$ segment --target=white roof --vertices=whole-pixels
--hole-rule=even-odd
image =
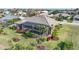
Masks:
[[[40,12],[47,13],[48,15],[48,11],[42,11]]]
[[[65,17],[70,16],[69,14],[65,13],[58,13],[56,14],[55,15],[55,16],[59,16],[60,14]]]
[[[26,18],[21,16],[19,17],[22,21],[23,20]]]
[[[2,18],[0,18],[0,22],[2,22],[10,20],[16,18],[20,18],[17,16],[12,16],[8,15]]]
[[[62,12],[62,16],[66,17],[71,15],[64,13],[63,13]]]
[[[75,15],[74,18],[79,18],[79,15]]]
[[[34,17],[30,17],[24,18],[26,19],[19,22],[16,22],[20,24],[20,23],[29,22],[35,23],[42,24],[50,26],[57,24],[57,21],[54,19],[50,18],[46,16],[32,16]]]

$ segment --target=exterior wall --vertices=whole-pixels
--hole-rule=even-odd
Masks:
[[[51,34],[51,27],[49,27],[48,34]]]

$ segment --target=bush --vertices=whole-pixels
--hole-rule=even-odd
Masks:
[[[3,35],[7,35],[7,33],[6,32],[2,32]]]
[[[33,50],[33,46],[29,45],[25,45],[20,43],[18,43],[16,44],[9,49],[18,50]]]
[[[34,49],[33,46],[29,45],[26,47],[26,50],[33,50]]]
[[[18,42],[16,45],[15,43],[14,49],[17,50],[21,50],[25,48],[20,44]]]
[[[10,26],[9,29],[16,30],[16,27],[14,26]]]
[[[62,24],[59,24],[54,27],[59,30],[61,27],[62,29]]]
[[[67,50],[72,49],[73,49],[73,43],[72,42],[64,41],[66,42],[61,41],[63,42],[58,43],[58,48],[59,46],[60,50],[64,50],[69,49]]]
[[[54,31],[53,29],[52,35],[57,36],[59,32],[57,31],[61,30],[59,29],[63,27],[62,26],[61,24],[57,25],[56,24]]]
[[[48,40],[45,38],[39,38],[39,40],[43,42]]]
[[[42,45],[38,45],[37,48],[39,50],[45,50],[46,48],[46,46]]]
[[[73,22],[73,16],[69,17],[67,19],[68,22]]]
[[[35,34],[31,32],[27,32],[22,35],[32,38],[35,37]]]
[[[35,40],[38,42],[36,43],[41,44],[43,42],[47,41],[47,38],[39,38]]]

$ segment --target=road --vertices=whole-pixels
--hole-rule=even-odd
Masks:
[[[71,22],[73,23],[65,22],[58,21],[59,24],[63,24],[72,25],[79,25],[79,23]]]

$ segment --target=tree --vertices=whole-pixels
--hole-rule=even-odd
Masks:
[[[57,10],[53,10],[55,11],[51,12],[51,14],[56,14],[60,12]]]
[[[27,9],[27,16],[32,17],[30,16],[35,16],[37,11],[33,9]]]
[[[73,16],[69,17],[67,19],[68,22],[72,22],[73,20]]]

